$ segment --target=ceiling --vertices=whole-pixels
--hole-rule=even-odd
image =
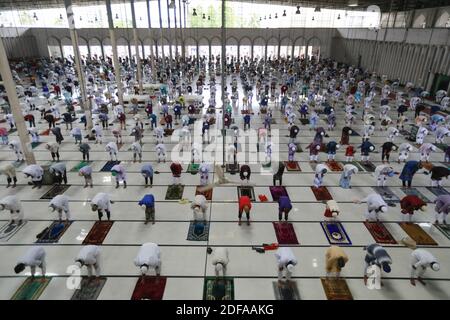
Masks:
[[[378,5],[381,9],[382,12],[395,11],[403,11],[415,9],[427,8],[443,6],[450,6],[450,0],[358,0],[359,7],[348,7],[349,0],[320,0],[312,1],[290,0],[267,1],[261,0],[232,0],[236,1],[255,2],[264,3],[283,4],[296,6],[297,5],[308,7],[313,7],[318,5],[323,8],[333,8],[346,9],[348,10],[366,8],[370,5]],[[51,7],[58,7],[63,5],[64,1],[62,0],[42,0],[38,1],[30,0],[0,0],[0,9],[27,9]],[[87,4],[100,4],[105,1],[84,0],[73,0],[74,5]],[[113,3],[118,3],[129,2],[129,0],[112,0]],[[166,0],[162,0],[162,4],[164,4]],[[143,0],[135,0],[139,2]],[[175,0],[177,4],[179,2]]]

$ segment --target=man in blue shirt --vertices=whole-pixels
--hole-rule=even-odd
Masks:
[[[154,207],[155,200],[153,195],[151,194],[147,194],[139,201],[138,205],[143,206],[145,206],[145,223],[143,224],[147,224],[150,220],[151,219],[152,220],[152,224],[155,224],[155,205]]]

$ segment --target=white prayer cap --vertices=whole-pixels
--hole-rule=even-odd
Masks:
[[[148,270],[148,267],[144,265],[140,267],[141,272],[144,276],[147,272]]]
[[[287,269],[289,272],[293,272],[294,266],[293,264],[289,264],[287,265]]]
[[[431,269],[435,271],[439,271],[440,270],[440,266],[438,262],[435,262],[431,263]]]

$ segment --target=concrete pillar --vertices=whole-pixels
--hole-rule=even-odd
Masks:
[[[226,139],[225,134],[226,130],[224,125],[225,123],[224,119],[225,113],[225,107],[226,89],[225,91],[226,83],[226,24],[225,26],[226,21],[225,12],[226,12],[225,7],[225,0],[221,0],[222,8],[222,14],[221,37],[221,43],[222,47],[221,60],[221,89],[222,111],[222,122],[223,126],[222,128],[223,132],[222,137],[222,149],[223,147],[222,154],[223,158],[222,167],[225,167],[226,161],[226,150],[225,141]]]
[[[32,148],[29,142],[29,137],[27,129],[22,111],[17,94],[16,89],[16,85],[13,79],[10,68],[3,42],[3,41],[0,37],[0,73],[2,77],[4,87],[5,87],[7,94],[12,113],[14,118],[19,138],[20,143],[24,154],[25,160],[27,164],[36,164],[36,162]]]
[[[161,54],[163,62],[163,69],[165,69],[165,54],[163,46],[164,41],[163,40],[162,20],[161,4],[161,0],[158,0],[158,7],[159,15],[160,31],[161,49]]]
[[[183,42],[184,40],[182,39],[184,39],[182,22],[183,22],[181,6],[181,0],[178,0],[179,16],[179,23],[180,33],[182,41],[181,48],[181,54],[183,61],[185,58],[185,46]],[[185,6],[185,2],[183,2],[183,6]]]
[[[132,17],[133,35],[134,40],[135,44],[136,59],[137,69],[137,77],[139,88],[139,94],[143,94],[142,74],[142,70],[141,61],[139,53],[139,42],[137,32],[136,18],[135,15],[134,0],[130,1]]]
[[[172,40],[171,33],[170,28],[171,30],[170,19],[170,15],[169,0],[166,0],[167,6],[167,13],[169,37],[168,39],[169,41],[169,56],[171,60],[173,58],[172,47]]]
[[[113,63],[118,91],[119,104],[123,105],[123,85],[121,77],[121,71],[119,63],[115,33],[112,15],[111,4],[111,0],[106,0],[106,7],[108,19],[109,32],[110,36],[113,55]]]
[[[77,30],[75,28],[75,23],[74,16],[72,8],[72,0],[65,0],[65,7],[69,26],[69,30],[73,48],[75,61],[75,68],[77,73],[77,77],[79,81],[81,97],[80,100],[80,105],[85,114],[86,119],[87,123],[87,129],[89,137],[92,138],[93,136],[92,131],[93,125],[91,109],[91,104],[90,100],[88,101],[86,93],[86,82],[83,67],[81,63],[80,56]]]
[[[156,73],[155,64],[155,54],[153,50],[153,45],[154,44],[150,43],[150,58],[151,64],[152,78],[154,81]],[[147,14],[148,24],[150,39],[153,40],[152,35],[151,28],[151,24],[150,5],[150,0],[148,0],[146,1],[147,5]],[[156,42],[155,43],[155,49],[157,49]]]

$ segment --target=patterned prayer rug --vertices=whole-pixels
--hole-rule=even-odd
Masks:
[[[389,205],[391,205],[391,204],[395,206],[395,203],[399,203],[401,201],[400,200],[392,191],[389,187],[372,187],[376,193],[377,193],[382,196],[383,200]]]
[[[234,282],[232,278],[225,277],[225,278],[206,277],[204,283],[203,300],[234,300]]]
[[[32,149],[34,149],[40,145],[41,144],[43,143],[41,142],[33,142],[31,143]]]
[[[190,221],[190,224],[188,232],[187,239],[189,241],[208,241],[209,231],[209,222],[206,223],[198,221]]]
[[[328,300],[353,300],[352,294],[351,293],[345,280],[346,279],[331,279],[321,278],[322,285],[323,287]]]
[[[360,135],[356,130],[352,129],[351,128],[352,134],[351,132],[350,136],[360,136]]]
[[[184,185],[169,185],[166,193],[165,200],[178,200],[182,199],[184,189]]]
[[[288,172],[289,171],[301,171],[301,169],[297,161],[284,161],[284,164]]]
[[[195,163],[191,163],[188,165],[187,172],[192,174],[194,175],[198,173],[200,164]]]
[[[13,223],[12,224],[8,223],[0,227],[0,240],[1,242],[5,242],[7,241],[15,235],[27,222],[28,221],[23,221],[20,225]]]
[[[401,189],[403,193],[404,193],[407,195],[414,195],[418,197],[423,200],[423,201],[427,203],[431,202],[428,198],[421,193],[418,189],[411,187],[413,188],[404,188],[402,187]]]
[[[270,186],[269,188],[272,198],[274,202],[277,202],[281,196],[289,196],[285,187],[283,186]]]
[[[288,281],[280,284],[277,282],[273,282],[273,287],[276,300],[300,300],[300,297],[297,285],[298,284],[294,281]]]
[[[366,162],[360,161],[359,163],[361,167],[363,167],[365,171],[374,173],[376,166],[371,162]]]
[[[240,168],[239,164],[234,164],[234,163],[232,164],[226,164],[226,172],[231,174],[235,174],[239,172]]]
[[[48,130],[45,130],[38,134],[41,136],[48,136],[50,132],[50,129],[46,129]]]
[[[251,200],[252,201],[256,201],[255,195],[253,187],[249,186],[238,186],[237,189],[238,194],[238,198],[242,196],[248,196]]]
[[[326,164],[331,170],[332,171],[336,172],[343,171],[343,167],[339,162],[333,161],[327,161]]]
[[[397,244],[397,242],[391,234],[383,223],[379,222],[364,222],[364,224],[373,237],[377,243],[382,244]]]
[[[112,167],[115,165],[120,164],[120,161],[107,161],[105,165],[104,165],[100,171],[103,172],[110,172]]]
[[[41,232],[36,243],[57,243],[62,236],[72,223],[72,221],[67,222],[67,221],[60,222],[55,220],[52,224]]]
[[[140,276],[136,284],[132,295],[131,300],[162,300],[167,280],[167,278],[162,276]]]
[[[304,125],[309,125],[310,124],[310,120],[308,119],[299,119],[303,126]]]
[[[165,137],[169,136],[173,136],[172,135],[174,131],[174,129],[164,129],[164,135]]]
[[[96,221],[95,223],[84,240],[82,244],[85,245],[89,244],[94,245],[98,245],[102,244],[108,233],[112,227],[114,222],[112,221]]]
[[[434,239],[429,236],[418,224],[401,222],[402,223],[399,223],[400,226],[408,235],[410,237],[415,241],[416,241],[417,245],[431,245],[435,246],[439,245],[434,241]]]
[[[433,145],[435,145],[435,146],[445,152],[448,146],[447,144],[441,143],[437,143]]]
[[[436,196],[444,195],[448,195],[450,194],[445,188],[431,187],[425,187]]]
[[[199,188],[205,187],[203,186],[197,186],[196,189],[195,195],[201,195],[205,196],[206,200],[210,201],[212,200],[213,190],[214,189],[209,189],[203,192],[199,191]]]
[[[443,233],[445,237],[447,237],[450,241],[450,225],[442,224],[435,224],[434,226]]]
[[[360,172],[364,172],[365,171],[363,167],[356,161],[351,161],[353,162],[341,162],[345,165],[346,164],[351,164],[356,166]]]
[[[63,194],[63,193],[69,189],[71,185],[67,184],[68,185],[56,185],[54,186],[42,196],[41,197],[40,199],[46,199],[50,200],[54,198],[55,196]]]
[[[82,161],[79,163],[70,170],[70,172],[77,172],[82,168],[93,163],[93,161]]]
[[[296,148],[296,153],[300,153],[304,151],[303,150],[299,142],[298,144],[297,142],[296,146],[297,150]]]
[[[13,296],[12,296],[11,300],[37,300],[48,285],[52,278],[45,277],[47,278],[37,277],[34,278],[28,277],[17,290]]]
[[[329,243],[333,245],[351,245],[352,243],[345,230],[341,222],[325,221],[320,222],[320,223]]]
[[[324,186],[317,188],[313,187],[310,187],[315,196],[317,201],[324,201],[333,200],[333,199],[327,188]]]
[[[83,277],[80,284],[80,288],[75,290],[71,300],[97,300],[98,297],[107,279],[106,277],[102,277],[91,279],[87,277]]]
[[[291,223],[283,222],[273,222],[273,224],[275,231],[278,243],[283,245],[286,244],[299,244],[298,240],[297,239],[295,231],[292,224]]]

